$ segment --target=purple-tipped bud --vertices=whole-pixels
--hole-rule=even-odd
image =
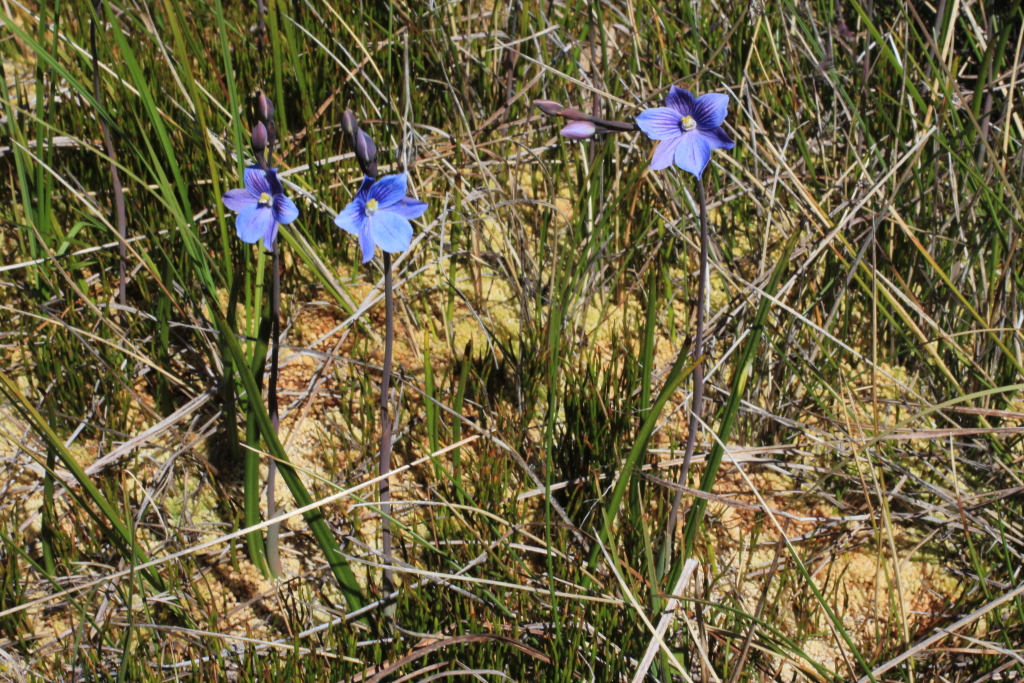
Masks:
[[[356,139],[354,151],[358,161],[365,174],[371,177],[376,177],[377,163],[377,149],[375,144],[368,134],[360,128],[356,137]]]
[[[267,145],[268,137],[268,130],[262,122],[257,122],[252,131],[251,138],[252,147],[255,153],[259,153],[263,152]]]
[[[272,121],[274,116],[274,106],[269,97],[267,97],[265,93],[261,92],[257,99],[257,118],[261,121],[265,123]]]
[[[592,122],[586,121],[574,121],[565,126],[559,133],[564,137],[575,140],[583,140],[592,138],[598,131],[597,127]]]
[[[358,119],[351,110],[346,109],[341,120],[341,126],[350,141],[355,139],[359,126]]]
[[[549,116],[554,116],[559,115],[563,108],[561,104],[557,102],[549,100],[537,99],[539,100],[534,100],[534,105],[545,114]]]

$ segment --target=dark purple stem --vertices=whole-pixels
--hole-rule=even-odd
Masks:
[[[392,367],[394,328],[394,313],[392,283],[391,254],[383,252],[384,283],[386,311],[386,324],[385,353],[381,385],[381,424],[382,428],[379,461],[379,476],[384,477],[390,473],[392,438],[392,425],[389,413],[389,389]],[[382,538],[385,567],[383,574],[383,590],[385,597],[390,595],[394,588],[392,565],[392,542],[390,516],[391,512],[390,480],[385,478],[380,480],[379,489],[380,504],[383,518],[382,525]]]
[[[280,301],[280,268],[279,247],[275,241],[272,256],[271,329],[271,364],[268,391],[268,412],[275,433],[279,432],[279,412],[277,390],[279,367]],[[275,577],[280,575],[281,571],[278,543],[279,525],[275,524],[268,527],[267,540],[267,557],[270,570]],[[275,483],[277,466],[275,460],[272,456],[269,461],[266,493],[267,497],[268,520],[276,516],[275,499]]]
[[[571,121],[587,121],[607,130],[601,132],[635,132],[641,130],[636,123],[604,119],[596,116],[597,107],[594,114],[589,114],[578,109],[570,107],[563,107],[556,102],[545,100],[534,100],[535,106],[548,116],[558,116]]]
[[[266,32],[266,13],[267,9],[265,0],[257,0],[258,13],[259,17],[258,23],[256,31],[256,35],[262,37]]]
[[[696,314],[697,318],[695,335],[691,353],[695,359],[701,356],[703,342],[708,260],[708,233],[705,189],[702,179],[698,177],[697,182],[700,223],[700,248],[699,277]],[[678,483],[685,487],[699,427],[699,418],[702,406],[704,385],[703,378],[703,363],[697,363],[693,373],[693,387],[692,407],[689,428],[683,463],[679,475]],[[673,538],[683,491],[677,488],[668,520],[668,538]]]

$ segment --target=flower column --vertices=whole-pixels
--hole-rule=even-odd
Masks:
[[[364,176],[361,186],[354,198],[335,219],[335,225],[358,238],[364,265],[373,259],[376,246],[382,250],[386,315],[385,355],[382,373],[380,406],[381,414],[381,436],[379,456],[379,494],[382,518],[382,549],[385,567],[382,584],[383,599],[387,600],[393,591],[390,485],[389,479],[392,433],[392,423],[389,413],[389,390],[392,366],[394,331],[394,314],[391,254],[409,249],[413,232],[410,220],[418,218],[426,211],[427,204],[407,196],[407,174],[392,175],[376,180],[377,164],[376,146],[366,132],[359,127],[357,119],[351,111],[345,111],[342,124]]]
[[[702,176],[714,149],[731,149],[735,144],[720,126],[727,115],[728,95],[709,93],[696,98],[690,91],[673,86],[666,98],[665,106],[645,110],[637,118],[637,126],[652,139],[660,141],[653,155],[650,169],[662,170],[674,164],[697,178],[700,226],[700,249],[696,331],[691,355],[698,361],[693,374],[693,399],[686,447],[678,481],[685,486],[695,445],[703,399],[703,363],[699,361],[703,345],[705,303],[707,296],[708,238],[706,196]],[[673,538],[683,489],[678,489],[675,494],[667,526],[668,539]]]
[[[279,416],[277,390],[279,352],[280,284],[280,259],[276,239],[279,224],[287,225],[298,217],[299,212],[292,200],[285,196],[275,168],[270,168],[268,161],[272,157],[276,134],[273,103],[261,92],[257,102],[257,113],[259,120],[252,131],[252,146],[258,163],[245,169],[244,176],[245,188],[229,190],[222,199],[227,208],[237,212],[236,229],[238,237],[244,242],[252,244],[262,240],[264,248],[272,254],[271,331],[271,367],[268,391],[267,407],[274,431],[279,429]],[[279,524],[268,527],[266,549],[268,566],[273,577],[280,576],[281,570],[278,542]],[[270,458],[268,467],[267,488],[267,518],[273,518],[276,512],[275,501],[276,459]],[[246,475],[247,487],[252,480],[258,483],[258,453],[255,458],[246,457]],[[246,503],[251,506],[252,497],[246,496]]]

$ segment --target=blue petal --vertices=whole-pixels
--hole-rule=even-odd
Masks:
[[[375,245],[372,236],[368,227],[364,225],[364,229],[359,232],[359,242],[362,253],[363,254],[362,263],[366,263],[373,259],[375,251]]]
[[[389,211],[379,211],[367,221],[369,230],[375,244],[385,251],[391,253],[400,252],[408,249],[412,239],[413,230],[409,221],[396,213]]]
[[[724,149],[728,150],[734,147],[735,143],[721,127],[717,127],[706,131],[698,129],[698,133],[704,137],[711,149]]]
[[[273,212],[268,206],[255,206],[239,213],[236,220],[236,231],[239,238],[244,242],[251,244],[255,243],[265,236],[268,232],[274,229],[275,223]]]
[[[254,206],[258,203],[258,198],[246,189],[231,189],[221,198],[224,204],[230,211],[240,212]]]
[[[653,170],[662,170],[672,165],[674,161],[676,150],[684,136],[678,136],[660,142],[654,152],[650,168]]]
[[[711,150],[704,136],[696,132],[692,132],[683,136],[675,152],[675,162],[680,168],[693,174],[699,178],[710,159]]]
[[[270,185],[267,181],[266,174],[259,166],[248,166],[244,172],[244,180],[245,188],[257,198],[264,192],[272,194]]]
[[[273,252],[274,248],[274,244],[279,228],[279,224],[275,221],[272,227],[264,236],[264,247],[269,252]]]
[[[365,221],[365,204],[357,195],[356,199],[349,203],[336,217],[334,221],[337,226],[348,233],[355,235],[359,235],[362,233]]]
[[[265,177],[270,188],[269,194],[273,195],[282,194],[284,190],[282,185],[277,176],[277,168],[273,169],[270,169],[265,172]]]
[[[647,134],[651,140],[664,140],[681,135],[680,123],[682,115],[673,109],[665,107],[658,107],[645,110],[636,118],[636,122],[640,129]]]
[[[390,207],[400,201],[406,195],[407,181],[407,175],[403,172],[402,174],[390,175],[376,181],[369,190],[369,198],[377,200],[378,204],[381,209]]]
[[[728,95],[717,93],[707,93],[697,99],[694,106],[692,115],[696,122],[699,129],[708,130],[720,126],[726,117],[728,108],[729,99]]]
[[[273,203],[275,218],[278,223],[286,225],[294,221],[299,215],[299,210],[291,199],[282,194],[274,195]]]
[[[409,197],[405,197],[389,209],[390,211],[408,220],[413,220],[421,217],[428,207],[426,203],[414,199]]]
[[[672,86],[665,102],[666,106],[671,108],[676,111],[682,116],[691,115],[693,108],[695,99],[693,95],[690,91],[674,86]]]
[[[369,191],[370,189],[376,181],[374,178],[365,175],[359,189],[356,194],[356,198],[362,198],[365,202],[369,197]]]

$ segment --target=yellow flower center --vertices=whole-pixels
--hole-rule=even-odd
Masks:
[[[370,199],[366,204],[366,215],[369,216],[373,215],[378,209],[378,201],[375,199]]]
[[[696,122],[693,117],[689,116],[683,116],[680,122],[680,126],[684,131],[688,131],[693,130],[697,126]]]
[[[267,192],[262,192],[259,198],[259,205],[265,205],[269,206],[272,201],[272,197]]]

